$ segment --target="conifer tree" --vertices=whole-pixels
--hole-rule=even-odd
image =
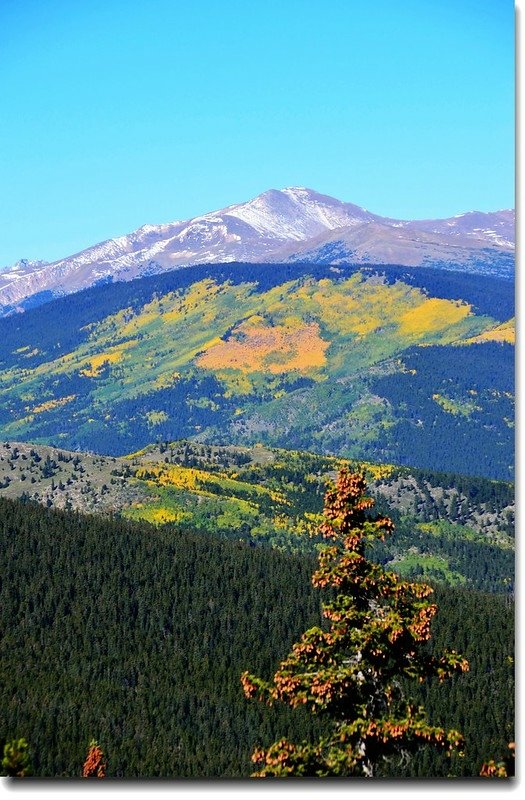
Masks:
[[[82,772],[82,777],[89,778],[106,778],[107,762],[101,749],[96,740],[91,740],[83,767]]]
[[[3,757],[1,763],[3,775],[9,777],[27,777],[31,775],[31,771],[29,747],[27,741],[23,738],[7,741],[4,746]]]
[[[271,703],[281,701],[293,707],[303,707],[330,718],[330,731],[315,743],[294,743],[282,739],[266,749],[257,748],[251,757],[258,769],[253,776],[352,776],[371,777],[379,775],[385,760],[402,759],[426,744],[450,753],[461,748],[462,738],[459,732],[430,725],[422,707],[416,707],[405,696],[402,686],[408,678],[422,682],[434,676],[441,681],[454,673],[468,670],[468,662],[456,652],[446,652],[439,658],[431,656],[425,646],[430,637],[430,623],[438,608],[429,600],[433,590],[427,585],[408,582],[366,559],[366,543],[391,533],[393,525],[389,518],[371,514],[373,500],[365,496],[366,486],[364,476],[343,470],[325,494],[324,518],[319,531],[331,542],[320,550],[318,567],[312,578],[313,586],[330,591],[330,598],[322,607],[327,624],[306,631],[276,672],[271,683],[244,672],[241,679],[245,696]]]

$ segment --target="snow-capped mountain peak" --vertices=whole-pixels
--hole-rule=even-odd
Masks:
[[[215,263],[237,261],[322,260],[403,264],[416,265],[433,263],[459,265],[471,263],[483,265],[483,257],[495,262],[503,252],[510,264],[514,248],[514,211],[504,210],[492,213],[468,212],[448,219],[407,221],[384,218],[355,205],[304,187],[293,186],[268,190],[250,200],[192,218],[158,225],[146,224],[129,234],[104,241],[64,259],[51,263],[22,260],[11,268],[0,271],[0,310],[8,311],[38,293],[67,294],[105,280],[130,280],[139,276],[199,263]]]

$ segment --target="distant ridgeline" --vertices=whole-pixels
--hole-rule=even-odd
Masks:
[[[505,482],[390,465],[358,464],[339,458],[264,447],[221,447],[188,441],[160,443],[126,457],[110,457],[21,443],[0,443],[0,497],[18,498],[31,505],[35,501],[49,508],[120,514],[132,520],[174,526],[179,530],[240,541],[252,546],[265,545],[290,553],[313,554],[320,541],[317,533],[327,477],[332,479],[340,468],[365,468],[370,489],[382,511],[393,518],[396,532],[383,543],[376,543],[371,557],[404,576],[512,596],[514,589],[514,485]]]
[[[237,264],[194,266],[125,283],[105,284],[0,320],[0,437],[115,455],[129,453],[157,440],[195,439],[205,442],[283,446],[357,459],[512,480],[514,457],[514,286],[510,280],[443,270],[389,266]]]

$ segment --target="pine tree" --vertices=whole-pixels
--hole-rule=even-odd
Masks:
[[[27,777],[31,775],[30,756],[28,742],[23,738],[11,740],[5,743],[3,751],[3,757],[1,763],[3,775],[9,777]]]
[[[82,772],[82,777],[89,778],[106,778],[107,762],[101,749],[96,740],[91,740],[83,767]]]
[[[331,597],[322,607],[327,624],[306,631],[276,672],[271,683],[244,672],[241,679],[245,696],[271,703],[281,701],[293,707],[303,707],[330,718],[330,731],[316,742],[295,744],[283,739],[264,749],[257,748],[251,757],[258,768],[254,776],[351,776],[372,777],[379,774],[386,760],[401,760],[425,745],[430,745],[450,753],[461,748],[462,738],[459,732],[429,725],[423,707],[417,707],[405,698],[402,686],[408,678],[423,681],[434,676],[441,681],[454,673],[468,670],[468,662],[455,652],[446,652],[439,658],[431,656],[425,646],[430,637],[430,623],[438,608],[429,599],[433,590],[427,585],[407,582],[365,558],[366,543],[390,534],[394,526],[389,518],[371,514],[373,500],[365,496],[366,486],[364,476],[343,470],[325,494],[324,520],[319,530],[331,543],[320,550],[318,568],[311,579],[315,587],[329,590]]]

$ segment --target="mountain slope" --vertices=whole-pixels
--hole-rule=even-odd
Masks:
[[[501,237],[496,236],[497,241],[506,243],[496,248],[483,237],[478,238],[470,232],[449,233],[448,229],[429,230],[411,225],[390,225],[375,221],[334,230],[307,241],[299,247],[287,247],[277,254],[276,259],[313,263],[402,264],[409,266],[438,266],[448,269],[459,269],[474,273],[491,274],[512,277],[514,269],[514,252],[509,247],[508,242]]]
[[[451,268],[463,266],[473,271],[512,275],[514,252],[514,211],[503,211],[486,214],[473,212],[449,219],[407,222],[380,217],[352,204],[300,187],[270,190],[245,203],[235,205],[188,220],[159,225],[146,225],[129,234],[105,241],[67,258],[48,264],[44,262],[19,262],[13,269],[0,272],[0,309],[5,313],[32,303],[46,301],[53,295],[67,294],[106,281],[126,281],[144,275],[198,263],[213,263],[237,261],[254,262],[293,260],[368,263],[397,263],[407,265],[435,264]]]
[[[513,369],[512,284],[483,278],[431,271],[318,267],[290,268],[283,283],[264,266],[235,265],[230,272],[193,268],[132,283],[123,306],[119,286],[105,286],[46,305],[56,321],[53,329],[43,308],[2,320],[0,327],[0,435],[117,455],[140,448],[157,437],[170,440],[186,437],[218,442],[281,445],[356,458],[415,465],[509,479],[513,473]]]
[[[205,445],[186,440],[149,446],[136,453],[118,459],[18,442],[0,444],[0,496],[38,502],[49,508],[66,508],[85,512],[110,513],[159,525],[176,524],[179,529],[259,544],[267,544],[287,552],[313,553],[320,538],[316,536],[326,480],[343,467],[355,469],[357,465],[349,460],[261,446],[246,447]],[[360,462],[357,469],[365,469],[371,492],[395,518],[396,532],[377,552],[382,561],[397,571],[447,583],[466,585],[487,591],[508,592],[513,588],[514,528],[514,500],[512,484],[399,467]]]

